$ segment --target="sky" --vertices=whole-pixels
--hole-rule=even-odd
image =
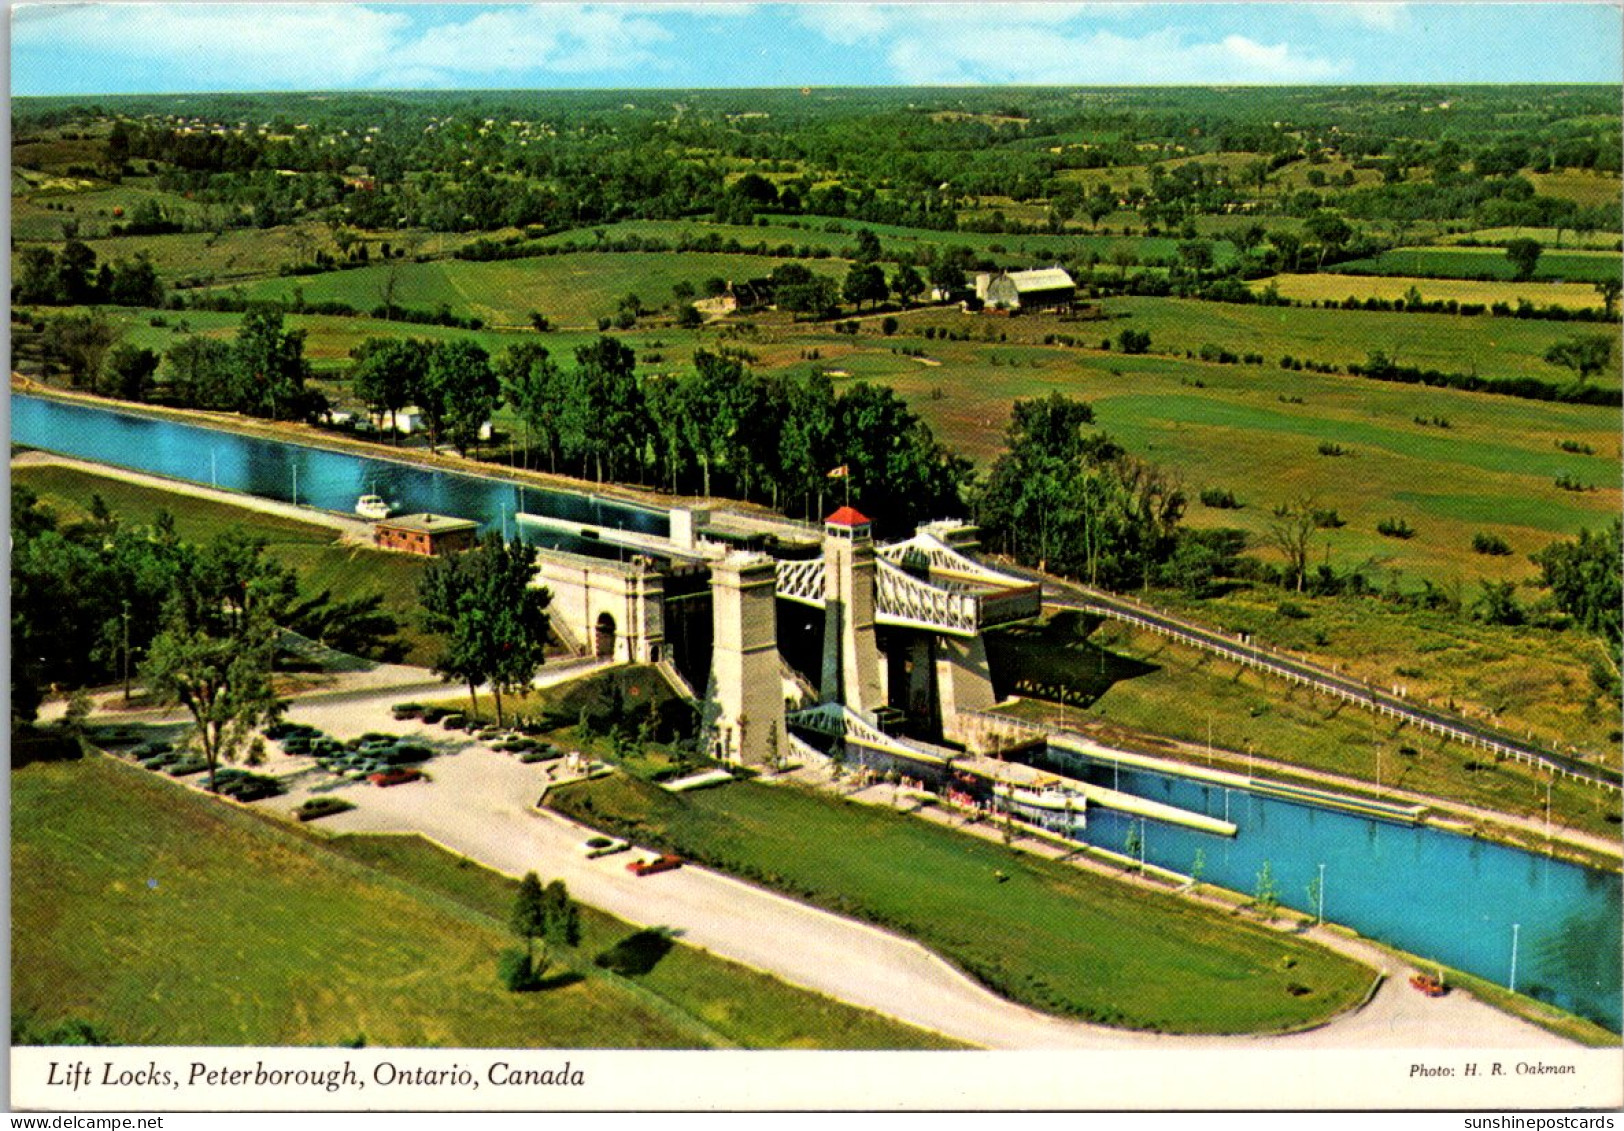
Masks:
[[[16,95],[368,89],[503,88],[656,88],[944,85],[1286,85],[1293,84],[1622,82],[1624,76],[1624,21],[1618,3],[1410,3],[1332,0],[1315,3],[818,3],[426,4],[12,3],[11,90]]]

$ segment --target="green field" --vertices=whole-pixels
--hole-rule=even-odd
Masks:
[[[1209,303],[1174,299],[1120,298],[1106,300],[1105,311],[1113,320],[1125,319],[1130,327],[1151,332],[1153,352],[1197,352],[1209,342],[1239,354],[1260,353],[1271,368],[1284,356],[1336,365],[1362,364],[1378,349],[1399,364],[1448,372],[1476,373],[1486,378],[1533,377],[1559,385],[1573,381],[1573,372],[1543,359],[1551,344],[1584,333],[1608,333],[1607,325],[1575,324],[1512,318]],[[1593,381],[1617,386],[1621,364],[1616,356],[1612,367]],[[1334,291],[1347,277],[1307,276]],[[1418,284],[1424,299],[1445,298],[1429,289],[1434,280]]]
[[[1560,306],[1571,310],[1603,307],[1603,300],[1591,284],[1546,282],[1483,282],[1472,280],[1425,278],[1414,276],[1368,276],[1326,273],[1320,274],[1282,274],[1252,283],[1254,291],[1274,285],[1282,298],[1297,302],[1340,303],[1350,298],[1362,301],[1368,297],[1388,301],[1404,298],[1413,287],[1428,301],[1456,301],[1463,304],[1507,304],[1515,308],[1524,299],[1537,307]],[[1567,325],[1570,334],[1575,328]]]
[[[1197,526],[1234,526],[1250,531],[1265,556],[1272,509],[1302,495],[1339,512],[1346,525],[1315,540],[1315,557],[1342,568],[1360,564],[1384,585],[1396,574],[1405,586],[1420,578],[1526,577],[1532,572],[1523,555],[1556,538],[1602,524],[1620,507],[1618,411],[1281,370],[1023,345],[927,341],[908,333],[896,342],[922,348],[941,365],[926,367],[877,345],[835,357],[832,344],[821,364],[894,386],[953,448],[986,462],[999,450],[1012,399],[1062,392],[1091,402],[1099,425],[1134,453],[1178,475],[1192,500],[1188,521]],[[1478,530],[1499,533],[1515,549],[1511,557],[1490,558],[1473,552],[1472,537]],[[1239,510],[1209,510],[1193,500],[1208,486],[1233,490],[1244,506]],[[1417,532],[1405,541],[1380,536],[1375,525],[1387,517],[1403,517]],[[1225,307],[1238,321],[1269,316],[1269,308]],[[1561,490],[1554,481],[1565,474],[1597,488],[1583,492]],[[1558,450],[1563,440],[1587,444],[1598,454],[1585,456]],[[1318,454],[1321,442],[1342,445],[1340,458]],[[1091,324],[1058,327],[1092,338]],[[1449,429],[1415,422],[1448,419]],[[1335,312],[1287,311],[1292,316]]]
[[[1354,1005],[1369,986],[1371,971],[1326,950],[1237,918],[1227,918],[1159,892],[1140,890],[1073,867],[1030,856],[906,815],[840,800],[797,787],[742,783],[675,796],[619,775],[553,791],[552,803],[593,825],[637,830],[637,836],[826,906],[888,925],[917,938],[1002,993],[1037,1007],[1126,1028],[1209,1033],[1269,1031],[1314,1023]]]
[[[1411,729],[1130,626],[1061,614],[1046,623],[1008,631],[994,640],[991,649],[1015,693],[1031,696],[1034,686],[1065,689],[1007,707],[1015,715],[1046,720],[1089,732],[1106,742],[1205,763],[1208,735],[1220,761],[1236,767],[1249,747],[1257,756],[1376,784],[1415,791],[1530,818],[1543,819],[1547,778],[1518,763],[1496,761],[1475,750]],[[1586,708],[1551,687],[1564,677],[1556,663],[1539,656],[1539,640],[1514,641],[1418,614],[1388,623],[1393,636],[1418,622],[1425,626],[1415,634],[1428,649],[1418,662],[1457,669],[1441,678],[1496,685],[1508,701],[1506,714],[1518,719],[1533,701],[1540,739],[1559,734],[1562,717],[1581,718]],[[1552,807],[1557,822],[1614,840],[1620,832],[1618,795],[1563,779],[1553,784]],[[1370,640],[1371,624],[1357,625],[1331,601],[1295,601],[1310,612],[1304,632],[1322,631],[1336,642]],[[1616,719],[1592,703],[1589,719],[1575,730],[1595,739],[1607,765],[1618,766],[1617,742],[1605,740]],[[1249,616],[1226,608],[1222,624],[1269,632],[1286,619],[1261,607]],[[1415,702],[1448,705],[1449,693],[1434,694],[1425,677],[1403,677]],[[1189,744],[1182,753],[1168,746],[1168,737]]]
[[[361,1038],[373,1045],[412,1047],[944,1047],[943,1040],[784,985],[678,944],[648,974],[629,979],[607,976],[590,964],[593,954],[636,930],[603,914],[585,915],[585,939],[571,966],[578,976],[543,992],[515,995],[499,988],[495,957],[514,941],[505,924],[511,882],[416,841],[348,837],[335,847],[129,766],[93,756],[80,762],[38,763],[12,773],[12,1012],[48,1029],[68,1017],[89,1020],[118,1043],[168,1045],[335,1045]]]
[[[1502,248],[1411,247],[1391,250],[1374,257],[1340,262],[1335,269],[1342,274],[1508,281],[1514,279],[1515,269]],[[1536,281],[1563,281],[1573,283],[1593,283],[1621,278],[1621,258],[1617,253],[1606,251],[1576,251],[1546,250],[1538,259],[1533,277]]]
[[[395,280],[394,302],[401,307],[432,310],[445,303],[454,313],[477,317],[494,326],[527,326],[529,311],[539,311],[560,326],[594,326],[598,318],[614,316],[619,298],[634,292],[650,310],[673,303],[672,286],[681,281],[700,287],[707,278],[741,279],[765,275],[782,261],[767,257],[701,253],[584,253],[490,262],[450,260],[383,265],[317,275],[263,280],[248,287],[249,298],[287,300],[297,287],[309,302],[340,301],[367,312],[382,304],[391,275]],[[835,278],[844,274],[844,265],[832,265],[821,270]]]
[[[205,541],[227,530],[249,525],[266,541],[269,555],[294,571],[302,593],[311,596],[329,589],[338,602],[381,592],[384,599],[382,608],[396,619],[402,661],[427,664],[439,644],[420,630],[416,585],[426,562],[413,556],[340,545],[330,529],[190,496],[158,490],[68,468],[51,466],[12,468],[12,481],[30,487],[66,521],[86,516],[92,495],[99,495],[126,524],[150,524],[161,510],[174,515],[178,533],[187,541]]]

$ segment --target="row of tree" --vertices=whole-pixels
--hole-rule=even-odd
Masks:
[[[133,259],[99,263],[95,250],[79,240],[68,240],[59,252],[41,244],[26,244],[18,251],[17,272],[12,289],[12,302],[23,305],[89,305],[106,303],[132,307],[163,307],[166,290],[154,267],[144,253],[137,254]]]

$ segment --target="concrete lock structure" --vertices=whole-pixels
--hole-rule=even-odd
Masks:
[[[923,525],[908,540],[877,546],[870,519],[848,505],[829,515],[819,537],[802,523],[673,510],[668,538],[521,514],[520,521],[581,538],[601,554],[541,549],[535,583],[552,591],[550,613],[558,636],[576,652],[617,660],[659,664],[676,685],[697,699],[709,689],[711,755],[747,765],[780,765],[790,752],[790,725],[877,740],[904,730],[932,739],[974,738],[963,713],[983,711],[996,703],[983,630],[1036,616],[1042,607],[1040,585],[993,568],[974,558],[975,528],[950,520]],[[801,656],[802,672],[787,661],[779,640],[780,615],[800,618],[807,640],[822,640],[816,658]]]

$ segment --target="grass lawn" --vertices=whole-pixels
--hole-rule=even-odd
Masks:
[[[1031,699],[1010,709],[1017,715],[1047,719],[1093,732],[1103,740],[1176,757],[1187,756],[1147,735],[1164,736],[1204,748],[1209,738],[1217,751],[1245,752],[1249,746],[1260,757],[1376,782],[1379,749],[1381,785],[1413,790],[1526,817],[1543,819],[1547,778],[1517,762],[1499,762],[1481,752],[1422,733],[1123,624],[1062,615],[1044,625],[1007,630],[994,636],[989,648],[1016,694],[1043,696],[1047,703]],[[1620,835],[1618,795],[1562,779],[1552,786],[1552,812],[1559,822],[1613,839]],[[1464,654],[1460,665],[1470,679],[1473,665]],[[1496,674],[1510,679],[1515,662]],[[1552,698],[1549,708],[1559,711],[1562,701]]]
[[[613,915],[583,906],[576,965],[585,970],[591,958],[632,937],[647,945],[650,968],[625,980],[627,990],[661,1002],[714,1029],[732,1043],[747,1048],[960,1048],[955,1042],[854,1007],[785,985],[769,976],[667,939],[659,941]],[[516,881],[450,853],[418,837],[346,835],[328,841],[333,850],[505,924],[518,886]]]
[[[514,941],[506,926],[505,881],[422,846],[351,844],[338,853],[319,838],[210,800],[144,771],[97,756],[76,762],[39,763],[13,773],[12,1007],[46,1028],[72,1016],[91,1021],[122,1044],[336,1045],[362,1036],[371,1045],[415,1047],[706,1047],[724,1043],[872,1047],[941,1047],[945,1042],[679,947],[632,985],[582,964],[585,976],[544,992],[513,996],[498,986],[495,957]],[[604,917],[589,916],[588,946],[632,931]]]
[[[635,832],[638,837],[848,914],[870,919],[915,937],[1003,994],[1040,1008],[1127,1028],[1210,1033],[1266,1031],[1314,1023],[1355,1004],[1369,986],[1371,971],[1330,952],[1237,918],[1219,916],[1165,894],[1140,890],[1067,865],[1029,856],[902,814],[848,802],[797,787],[743,783],[676,796],[618,775],[553,791],[551,802],[582,821]]]
[[[295,571],[302,594],[314,595],[326,589],[339,601],[381,592],[384,610],[396,618],[404,662],[426,664],[438,644],[418,628],[417,582],[426,563],[421,558],[338,544],[330,529],[186,495],[167,492],[59,466],[13,467],[13,481],[31,487],[62,519],[70,521],[87,516],[91,497],[99,494],[115,514],[128,524],[150,524],[161,510],[173,514],[178,532],[186,541],[204,542],[227,530],[249,524],[266,542],[269,555]]]

